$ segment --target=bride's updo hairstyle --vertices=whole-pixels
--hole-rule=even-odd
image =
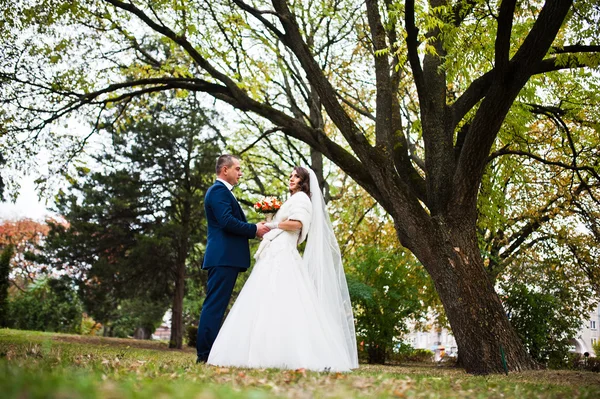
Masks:
[[[300,191],[304,192],[305,193],[310,197],[310,176],[308,171],[304,168],[299,166],[295,166],[293,169],[296,173],[300,179]]]

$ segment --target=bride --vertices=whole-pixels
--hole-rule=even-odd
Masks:
[[[221,329],[211,350],[207,363],[212,365],[257,368],[307,369],[318,371],[348,371],[358,367],[358,363],[354,323],[347,286],[338,245],[333,232],[316,176],[312,170],[295,166],[290,178],[289,188],[292,195],[281,207],[270,226],[272,230],[265,235],[255,255],[256,263],[252,272],[240,293]],[[304,256],[300,256],[296,246],[307,240]]]

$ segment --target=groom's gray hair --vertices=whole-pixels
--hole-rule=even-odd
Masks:
[[[234,164],[233,160],[235,159],[240,160],[238,156],[230,154],[223,154],[217,159],[216,168],[216,174],[219,175],[223,167],[228,166],[226,167],[230,167]]]

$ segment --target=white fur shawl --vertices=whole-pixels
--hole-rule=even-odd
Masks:
[[[312,204],[310,199],[306,193],[302,192],[298,192],[289,198],[284,205],[289,204],[289,210],[285,209],[286,212],[278,212],[277,219],[279,219],[279,213],[282,213],[281,220],[276,220],[279,222],[286,220],[294,220],[302,222],[302,230],[298,239],[298,244],[302,243],[306,239],[308,231],[310,227],[312,214]],[[283,205],[281,211],[284,211]]]

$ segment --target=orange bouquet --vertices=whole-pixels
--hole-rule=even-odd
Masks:
[[[274,197],[266,197],[259,201],[254,204],[254,209],[258,212],[267,214],[274,213],[278,211],[282,205],[281,201]]]

